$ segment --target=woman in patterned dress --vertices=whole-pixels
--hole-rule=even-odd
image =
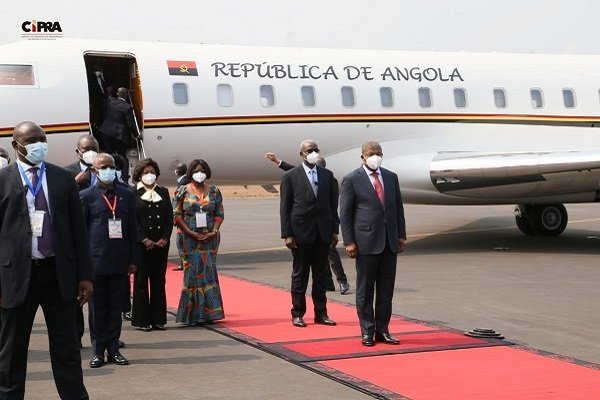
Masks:
[[[186,175],[189,183],[177,189],[173,203],[175,224],[178,229],[178,236],[177,245],[182,256],[184,280],[176,321],[193,326],[202,323],[208,323],[225,318],[216,267],[216,259],[220,238],[219,229],[224,217],[221,193],[216,186],[206,184],[205,180],[211,178],[211,170],[205,160],[195,159],[189,164]]]

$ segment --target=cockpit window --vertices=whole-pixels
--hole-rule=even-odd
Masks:
[[[0,85],[22,85],[31,86],[35,85],[35,78],[33,69],[33,65],[20,65],[0,64]]]

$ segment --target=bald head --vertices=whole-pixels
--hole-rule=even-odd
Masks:
[[[95,170],[97,171],[101,169],[111,168],[115,169],[115,163],[114,159],[110,154],[106,153],[99,153],[95,158],[93,164]]]
[[[46,135],[44,130],[37,124],[31,121],[25,121],[18,124],[14,127],[12,146],[17,152],[17,156],[19,160],[32,165],[40,161],[40,157],[32,158],[33,156],[29,155],[32,161],[28,160],[26,146],[32,144],[40,142],[46,143]]]
[[[86,151],[92,150],[96,152],[100,151],[99,150],[99,146],[98,142],[95,137],[89,134],[83,134],[78,140],[77,147],[80,152],[82,153]]]
[[[128,90],[124,87],[119,87],[117,90],[117,96],[120,98],[126,99],[128,94]]]

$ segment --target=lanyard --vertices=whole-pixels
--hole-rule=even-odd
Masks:
[[[31,181],[28,177],[25,171],[19,163],[17,163],[17,164],[19,171],[29,190],[32,194],[34,198],[35,198],[40,191],[42,187],[44,172],[45,174],[45,162],[44,164],[43,162],[39,168],[41,172],[38,180],[36,188],[34,189]]]
[[[118,199],[118,196],[115,192],[115,195],[112,206],[107,196],[103,194],[102,195],[103,198],[108,207],[108,209],[112,212],[113,218],[114,221],[116,218],[116,211]]]

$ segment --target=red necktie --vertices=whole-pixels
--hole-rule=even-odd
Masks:
[[[379,173],[375,171],[370,174],[374,177],[374,182],[373,184],[377,195],[383,207],[384,206],[385,208],[385,201],[384,190],[378,178]]]

